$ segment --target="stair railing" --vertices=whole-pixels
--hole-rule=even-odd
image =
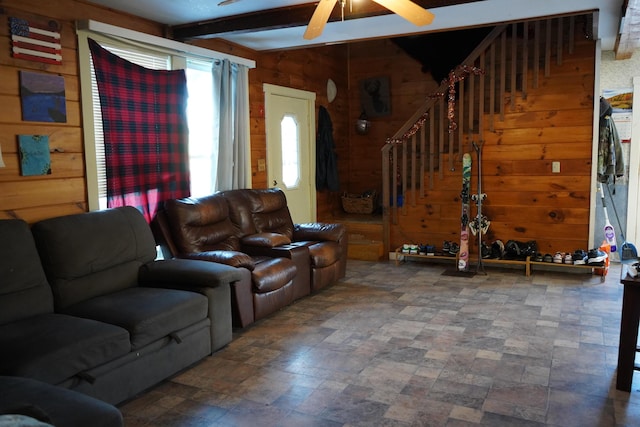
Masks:
[[[539,85],[541,67],[545,76],[549,76],[553,50],[558,65],[562,64],[566,19],[568,23],[568,51],[573,53],[575,16],[568,16],[535,21],[498,25],[476,47],[424,102],[387,142],[381,150],[382,158],[382,199],[384,246],[385,252],[390,250],[390,227],[399,223],[399,216],[406,213],[407,203],[416,206],[416,197],[425,197],[425,177],[428,176],[429,188],[433,189],[436,171],[439,179],[443,178],[446,157],[449,170],[455,170],[456,161],[460,161],[463,153],[470,150],[471,142],[475,140],[483,141],[484,119],[488,120],[487,129],[493,132],[496,116],[504,121],[505,104],[514,112],[517,93],[526,100],[529,82],[528,71],[533,72],[531,83],[535,89]],[[410,188],[411,200],[405,199]]]

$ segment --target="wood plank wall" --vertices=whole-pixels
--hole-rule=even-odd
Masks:
[[[0,143],[7,168],[0,168],[0,218],[20,217],[30,222],[49,217],[86,210],[86,190],[74,20],[92,19],[156,35],[163,34],[162,25],[76,0],[63,0],[46,3],[36,0],[0,0],[0,11],[5,25],[0,25]],[[486,208],[493,222],[489,238],[527,238],[535,235],[551,251],[553,238],[564,235],[568,240],[562,251],[586,245],[589,190],[592,98],[594,55],[593,43],[589,42],[570,56],[566,55],[561,66],[553,64],[550,79],[541,78],[540,90],[530,92],[526,100],[516,99],[516,112],[508,112],[504,123],[496,122],[495,134],[487,136],[485,152],[485,190],[489,195]],[[253,186],[267,187],[266,172],[258,170],[258,160],[266,158],[262,83],[269,83],[317,92],[317,106],[326,105],[333,121],[342,191],[361,192],[372,188],[381,189],[380,149],[386,141],[438,85],[429,76],[422,73],[419,64],[390,42],[383,40],[356,43],[348,45],[274,52],[257,52],[216,40],[197,44],[256,60],[258,67],[250,72],[250,86]],[[444,179],[418,203],[392,233],[393,246],[408,241],[441,243],[444,239],[457,240],[459,177],[457,172],[444,171]],[[63,66],[47,65],[11,58],[6,21],[7,17],[55,19],[62,25]],[[18,76],[21,69],[65,76],[68,120],[64,125],[21,121]],[[359,79],[388,75],[391,81],[392,111],[390,116],[372,119],[371,132],[364,137],[355,133],[354,124],[361,111],[358,89]],[[20,177],[16,137],[20,134],[49,134],[52,151],[52,174],[40,177]],[[321,191],[318,195],[318,218],[327,221],[340,211],[339,195]],[[329,77],[337,83],[337,99],[329,105],[326,99],[326,82]],[[553,160],[561,160],[563,173],[551,175],[549,171]],[[522,214],[524,219],[517,226],[513,225],[513,216]]]
[[[348,49],[346,45],[337,45],[307,49],[269,52],[257,52],[220,40],[197,41],[200,46],[256,60],[256,68],[249,71],[250,95],[252,183],[254,188],[266,188],[271,185],[267,182],[267,172],[259,169],[258,162],[266,159],[266,144],[263,85],[267,83],[316,93],[316,125],[318,117],[317,111],[320,106],[324,106],[328,111],[332,121],[341,189],[337,192],[322,190],[317,192],[317,216],[319,220],[331,221],[341,208],[340,203],[340,194],[348,189],[350,161],[349,140],[350,136],[348,131],[350,111],[349,107],[348,56]],[[329,77],[336,83],[337,95],[333,102],[328,102],[326,89]]]
[[[7,168],[0,168],[0,218],[19,217],[31,222],[50,217],[87,210],[83,139],[80,109],[80,94],[77,61],[77,44],[74,21],[80,19],[91,19],[159,36],[163,35],[163,25],[76,0],[61,0],[55,2],[0,0],[1,15],[4,24],[0,26],[0,143]],[[261,53],[219,40],[198,41],[197,45],[256,60],[257,68],[250,71],[250,94],[253,188],[267,187],[266,172],[258,169],[258,161],[266,158],[266,145],[264,127],[264,103],[263,82],[316,92],[316,108],[324,104],[332,118],[341,183],[346,183],[348,176],[348,140],[349,106],[347,72],[347,46],[334,46],[311,49]],[[19,87],[19,70],[28,70],[65,76],[68,119],[66,124],[53,124],[21,121]],[[54,19],[62,25],[63,65],[55,66],[11,58],[7,20],[9,16],[42,20]],[[20,176],[16,136],[20,134],[49,134],[52,160],[52,175],[33,177]],[[340,208],[339,193],[331,193],[325,190],[318,193],[317,211],[319,220],[331,218],[335,210]],[[327,100],[326,87],[328,77],[333,79],[338,87],[337,97],[330,105]]]
[[[360,193],[372,189],[382,193],[381,149],[385,144],[386,139],[392,136],[436,89],[440,82],[436,82],[429,73],[422,72],[420,63],[409,56],[400,48],[389,40],[374,40],[350,44],[349,66],[350,106],[350,121],[349,132],[351,164],[347,190],[352,193]],[[391,112],[388,116],[370,117],[371,129],[367,135],[361,135],[355,132],[355,123],[361,113],[361,103],[358,84],[361,80],[375,77],[390,77]]]
[[[266,83],[304,90],[316,93],[316,122],[318,118],[318,108],[323,105],[329,113],[333,127],[333,134],[336,150],[338,169],[342,191],[346,191],[350,174],[349,128],[349,92],[347,76],[347,48],[344,44],[310,49],[304,49],[257,54],[257,68],[250,72],[251,127],[253,188],[268,187],[265,171],[259,171],[257,165],[258,159],[266,159],[266,149],[263,84]],[[317,192],[317,216],[319,220],[331,220],[336,212],[341,209],[340,202],[340,192],[331,192],[325,189]],[[336,83],[337,95],[333,102],[328,103],[326,88],[329,77]]]
[[[572,252],[578,248],[587,249],[588,239],[590,195],[592,188],[591,178],[595,58],[595,43],[591,40],[577,40],[574,52],[570,54],[565,53],[561,65],[554,60],[549,65],[549,77],[539,76],[539,88],[533,88],[531,71],[526,75],[530,82],[526,98],[519,91],[514,98],[508,95],[502,100],[505,120],[495,119],[493,132],[489,128],[489,120],[484,121],[483,191],[487,196],[482,211],[492,222],[485,240],[490,244],[495,240],[536,240],[541,253]],[[423,198],[416,196],[417,202],[415,206],[407,202],[413,199],[411,192],[405,195],[405,203],[397,225],[391,225],[390,248],[394,248],[404,243],[431,243],[440,248],[444,240],[458,241],[460,217],[460,159],[455,158],[453,171],[446,168],[435,175],[432,190],[429,174],[424,177],[427,190]],[[476,193],[476,165],[473,166],[471,192]],[[561,172],[557,174],[551,172],[553,160],[561,163]],[[472,216],[476,212],[475,205],[471,203]],[[449,158],[445,154],[444,164],[448,166]],[[472,253],[477,253],[475,240]],[[467,142],[466,150],[473,153]]]

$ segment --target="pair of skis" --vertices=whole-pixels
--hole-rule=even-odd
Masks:
[[[462,206],[461,219],[460,250],[458,262],[458,270],[464,272],[469,271],[469,234],[470,230],[474,236],[478,235],[478,271],[483,270],[481,249],[482,235],[487,232],[490,222],[482,213],[482,202],[486,198],[486,194],[482,193],[482,147],[484,142],[477,144],[473,142],[473,147],[477,154],[478,168],[477,193],[470,196],[470,185],[472,161],[470,153],[464,153],[463,158],[462,179],[461,202]],[[472,199],[476,204],[477,210],[477,215],[472,221],[469,216],[470,210],[469,206]]]
[[[470,190],[470,186],[472,159],[470,153],[464,153],[463,157],[462,176],[461,203],[462,203],[461,222],[460,245],[458,264],[458,270],[465,272],[469,270],[469,212]]]

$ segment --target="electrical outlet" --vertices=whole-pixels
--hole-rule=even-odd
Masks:
[[[258,171],[260,171],[261,172],[266,170],[266,163],[265,159],[258,159]]]
[[[559,161],[556,161],[552,162],[552,173],[560,173],[560,163]]]

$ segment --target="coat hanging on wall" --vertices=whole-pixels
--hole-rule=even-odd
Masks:
[[[621,143],[616,126],[611,116],[613,110],[611,105],[604,97],[600,97],[600,112],[597,171],[598,175],[598,181],[602,183],[615,183],[615,179],[624,175],[625,167]]]
[[[332,122],[326,107],[320,106],[319,110],[318,129],[316,139],[316,189],[319,190],[327,189],[331,191],[339,191],[340,187],[337,166],[337,158],[335,152],[335,146],[332,133]]]

